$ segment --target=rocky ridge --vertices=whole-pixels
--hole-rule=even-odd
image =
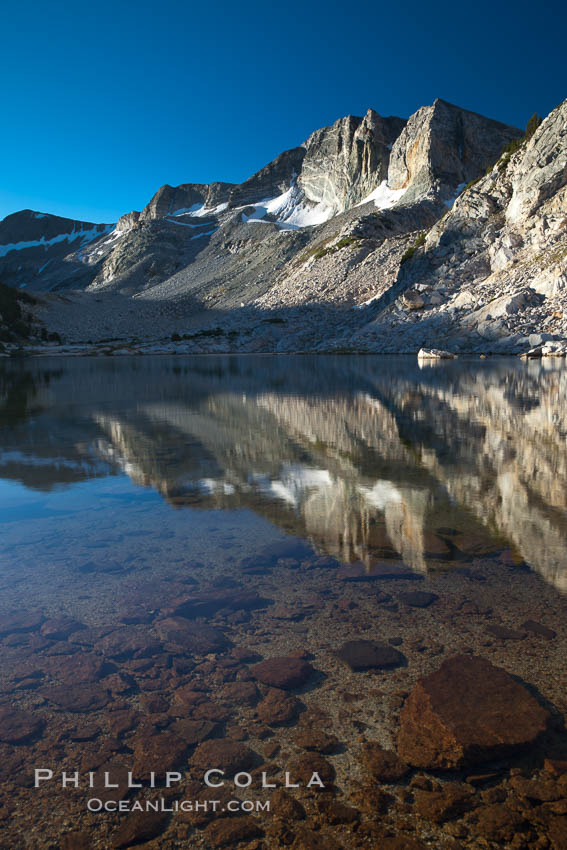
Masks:
[[[565,313],[565,288],[567,281],[567,102],[563,102],[543,121],[530,138],[526,137],[516,151],[505,152],[485,176],[468,187],[444,216],[427,234],[407,263],[403,264],[396,283],[398,297],[375,321],[373,331],[386,337],[387,329],[410,339],[422,337],[424,344],[432,344],[435,338],[451,339],[456,351],[464,343],[467,350],[521,351],[544,345],[562,350],[567,334],[567,317]]]
[[[422,348],[447,348],[451,351],[560,353],[567,348],[567,316],[564,309],[567,247],[566,220],[566,103],[560,105],[527,137],[515,129],[439,100],[408,119],[383,118],[371,109],[362,119],[349,116],[312,134],[302,145],[282,154],[238,187],[225,183],[163,186],[142,211],[125,214],[111,232],[109,226],[83,226],[26,211],[9,217],[0,224],[0,276],[6,284],[35,290],[69,292],[72,298],[41,298],[37,316],[68,342],[79,346],[109,338],[129,348],[186,352],[231,351],[331,351],[416,352]],[[26,225],[36,237],[44,225],[46,238],[29,239]],[[67,249],[80,237],[80,250]],[[56,251],[53,261],[38,263]]]

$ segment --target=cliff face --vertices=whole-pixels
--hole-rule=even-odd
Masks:
[[[140,220],[143,221],[177,215],[181,211],[197,210],[202,207],[213,208],[228,201],[233,184],[216,182],[211,184],[184,184],[174,187],[166,184],[160,188],[140,214]]]
[[[444,200],[453,198],[457,186],[461,187],[479,176],[498,159],[505,144],[522,135],[519,130],[460,108],[439,99],[431,106],[421,108],[411,117],[393,145],[388,171],[388,184],[393,189],[406,189],[404,204],[435,194]]]
[[[363,119],[351,116],[341,119],[330,127],[322,128],[311,135],[305,144],[306,152],[298,182],[308,200],[314,203],[322,203],[336,214],[350,208],[368,196],[387,176],[390,151],[394,142],[401,132],[405,124],[405,120],[395,117],[383,118],[370,108]]]
[[[175,187],[166,184],[159,189],[141,213],[140,218],[144,220],[160,218],[175,214],[178,210],[194,208],[204,205],[206,195],[209,187],[202,184],[185,184]]]

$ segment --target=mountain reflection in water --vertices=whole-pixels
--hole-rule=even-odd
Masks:
[[[413,358],[224,356],[183,358],[45,359],[6,361],[0,367],[0,477],[45,492],[102,476],[127,475],[137,486],[154,488],[174,508],[248,508],[342,562],[361,562],[367,570],[377,563],[403,561],[415,571],[458,565],[471,556],[503,553],[517,563],[525,562],[558,588],[567,591],[565,555],[567,540],[567,372],[563,361],[454,361],[421,367]]]

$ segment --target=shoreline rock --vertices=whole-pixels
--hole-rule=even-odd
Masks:
[[[453,359],[457,359],[458,355],[442,349],[428,349],[422,348],[417,353],[418,360],[432,360]]]

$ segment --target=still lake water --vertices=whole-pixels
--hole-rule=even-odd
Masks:
[[[22,711],[0,725],[0,826],[10,847],[53,847],[69,832],[69,847],[130,846],[111,842],[124,817],[86,811],[87,791],[32,787],[34,767],[99,771],[107,765],[128,766],[153,752],[160,767],[190,762],[195,742],[180,723],[186,717],[210,723],[201,736],[247,743],[259,766],[263,758],[282,768],[293,755],[294,720],[275,727],[254,707],[265,690],[246,695],[247,665],[257,659],[303,652],[318,670],[316,684],[292,690],[314,725],[336,734],[341,744],[331,761],[341,793],[348,794],[359,770],[356,747],[361,737],[393,745],[397,704],[419,675],[440,666],[444,653],[474,649],[527,680],[559,708],[564,668],[559,643],[548,643],[495,641],[486,635],[487,622],[515,629],[532,617],[548,627],[564,626],[567,575],[567,371],[563,361],[492,360],[418,365],[414,358],[221,356],[199,357],[23,359],[0,362],[0,708]],[[332,653],[344,639],[362,636],[392,640],[406,655],[406,667],[389,672],[353,674]],[[204,822],[176,815],[154,826],[162,847],[216,846]],[[162,624],[182,617],[210,636],[210,643],[185,645]],[[399,594],[418,588],[435,594],[435,604],[422,608],[400,602]],[[346,847],[360,846],[344,823],[331,821],[331,834]],[[188,688],[202,697],[182,707],[177,693]],[[385,706],[368,708],[366,696],[376,701],[379,689]],[[274,833],[266,847],[285,846],[284,838]]]

